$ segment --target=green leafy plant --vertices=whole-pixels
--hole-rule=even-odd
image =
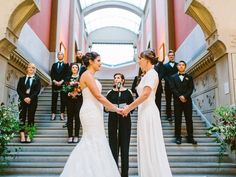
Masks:
[[[27,133],[27,134],[31,140],[33,139],[37,131],[36,126],[34,125],[30,125],[32,126],[27,125],[26,127],[25,125],[25,130]]]
[[[217,119],[216,123],[212,124],[212,127],[209,128],[207,133],[209,136],[213,134],[216,134],[220,135],[218,137],[217,135],[216,142],[220,143],[220,152],[219,150],[220,159],[222,159],[224,153],[227,149],[228,146],[231,151],[236,153],[236,107],[235,105],[233,106],[222,106],[216,109],[214,113]]]
[[[0,168],[1,168],[8,164],[6,163],[8,162],[7,158],[11,152],[7,146],[11,140],[15,137],[15,135],[19,133],[19,120],[18,116],[19,116],[18,106],[16,105],[4,106],[6,105],[1,105],[0,108],[0,165],[1,163]]]

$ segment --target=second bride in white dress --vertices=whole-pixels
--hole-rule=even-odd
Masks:
[[[94,79],[95,72],[99,70],[101,65],[100,56],[95,52],[89,52],[84,56],[83,61],[87,67],[87,71],[84,72],[80,80],[80,85],[82,90],[83,98],[83,103],[80,112],[80,119],[82,124],[83,130],[83,134],[81,139],[70,155],[68,160],[60,177],[120,177],[120,173],[113,157],[105,134],[103,116],[103,105],[111,111],[119,113],[122,111],[117,108],[106,99],[101,93],[101,85],[98,81]]]
[[[139,97],[125,109],[122,111],[125,116],[128,112],[132,110],[138,106],[138,123],[137,127],[138,147],[138,167],[139,177],[172,177],[172,176],[166,152],[162,130],[161,121],[159,111],[155,103],[155,96],[159,80],[157,72],[153,68],[152,63],[156,60],[155,53],[151,50],[147,50],[142,52],[139,58],[138,62],[142,71],[146,73],[141,80],[137,88],[138,93]]]

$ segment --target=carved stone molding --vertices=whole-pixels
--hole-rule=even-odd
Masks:
[[[201,27],[204,33],[206,38],[211,35],[215,30],[216,32],[216,25],[214,19],[211,14],[206,7],[196,0],[186,0],[185,7],[185,13],[192,17]]]
[[[187,71],[187,72],[191,74],[193,78],[197,78],[196,77],[210,68],[215,65],[214,58],[213,54],[211,52],[207,52],[206,54],[201,57],[201,58],[197,60],[197,62],[191,65]]]
[[[10,56],[9,64],[11,65],[23,73],[26,73],[26,69],[28,64],[29,64],[29,60],[28,62],[25,58],[15,51],[11,53]],[[47,85],[50,84],[50,78],[48,74],[38,68],[37,69],[36,73],[44,83],[43,84],[43,85]]]
[[[7,26],[5,26],[1,27],[6,29],[6,31],[4,34],[4,38],[0,39],[0,55],[9,60],[11,52],[15,49],[17,45],[18,37],[24,24],[28,21],[28,19],[36,13],[39,12],[39,0],[25,0],[18,4],[19,5],[15,4],[16,6],[14,10],[9,12],[10,16]]]

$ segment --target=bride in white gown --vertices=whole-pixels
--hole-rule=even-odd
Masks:
[[[162,130],[160,116],[159,111],[155,103],[155,95],[159,81],[157,72],[153,68],[152,62],[153,64],[156,59],[155,54],[152,50],[147,50],[142,52],[139,58],[138,62],[142,71],[146,73],[141,80],[137,88],[138,94],[140,95],[136,100],[123,110],[123,115],[127,115],[130,111],[134,109],[138,106],[138,125],[137,129],[138,139],[138,165],[139,177],[172,177],[172,176],[166,152]]]
[[[82,90],[83,98],[83,103],[80,112],[80,119],[82,124],[83,130],[83,134],[81,139],[70,155],[68,160],[60,177],[120,177],[119,171],[111,152],[108,142],[106,138],[104,127],[103,114],[103,105],[111,111],[121,113],[121,110],[116,107],[107,100],[101,93],[101,84],[94,77],[95,72],[99,70],[101,65],[100,56],[95,52],[89,52],[84,56],[83,61],[87,67],[87,71],[84,72],[80,80],[80,85]]]

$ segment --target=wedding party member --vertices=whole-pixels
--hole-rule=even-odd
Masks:
[[[146,50],[140,54],[138,62],[142,70],[146,73],[141,80],[137,88],[139,96],[136,100],[129,105],[122,111],[123,115],[127,115],[130,111],[134,109],[138,106],[138,122],[137,126],[138,156],[138,169],[139,177],[172,177],[172,176],[166,152],[163,135],[160,116],[159,115],[159,111],[156,105],[155,100],[155,96],[159,81],[158,73],[152,68],[154,68],[153,64],[156,59],[155,53],[151,50]]]
[[[165,73],[164,77],[165,83],[165,90],[166,104],[166,108],[167,120],[172,121],[172,113],[171,106],[173,94],[170,88],[170,83],[171,77],[172,75],[177,73],[178,72],[177,65],[178,63],[175,62],[175,54],[173,50],[169,50],[168,54],[169,62],[165,64],[164,63]]]
[[[165,73],[165,69],[163,63],[163,61],[160,61],[159,58],[157,62],[154,66],[154,68],[158,74],[159,80],[158,88],[157,89],[156,93],[156,97],[155,101],[160,113],[160,117],[161,115],[161,103],[162,95],[163,91],[162,82],[161,82],[164,77]]]
[[[78,74],[79,72],[79,76],[81,76],[83,73],[84,72],[86,71],[86,68],[83,63],[83,56],[84,56],[81,50],[78,50],[76,53],[76,59],[75,63],[78,65],[79,69]]]
[[[193,138],[193,132],[192,111],[192,102],[191,95],[193,91],[194,87],[193,80],[191,76],[186,73],[185,74],[186,65],[185,61],[180,61],[177,66],[178,70],[178,73],[172,76],[171,81],[171,89],[174,95],[174,104],[175,124],[175,130],[176,144],[181,144],[181,130],[182,118],[182,114],[184,111],[185,121],[186,119],[187,135],[188,133],[187,141],[188,143],[197,144],[197,143]]]
[[[141,79],[144,74],[144,72],[143,74],[141,69],[139,69],[139,71],[138,76],[135,76],[135,77],[132,84],[131,88],[132,94],[133,92],[136,96],[137,99],[138,95],[138,94],[136,89]]]
[[[118,164],[119,150],[121,153],[121,176],[124,177],[128,177],[129,163],[129,150],[131,131],[131,121],[130,114],[128,114],[125,118],[121,115],[114,112],[109,112],[108,126],[109,144],[114,158],[118,166]],[[128,89],[124,87],[125,79],[124,75],[121,73],[118,73],[114,74],[114,89],[110,90],[107,95],[107,99],[118,107],[122,108],[132,103],[133,99],[132,92]]]
[[[25,143],[23,142],[27,142],[29,143],[33,140],[27,135],[26,129],[25,131],[25,126],[34,126],[35,114],[37,106],[38,100],[38,96],[40,92],[41,86],[40,79],[36,76],[35,75],[36,71],[36,67],[34,63],[29,63],[27,67],[27,72],[26,70],[27,75],[20,78],[17,87],[17,92],[19,96],[20,103],[19,107],[20,111],[20,115],[19,116],[21,129],[20,132],[20,142]],[[27,119],[27,123],[26,125],[26,121]]]
[[[80,119],[79,114],[82,104],[82,94],[80,93],[79,82],[79,72],[78,74],[79,69],[78,65],[75,63],[71,65],[71,72],[72,72],[71,76],[67,77],[66,80],[66,85],[67,83],[69,87],[71,87],[67,94],[68,95],[67,100],[67,114],[68,118],[67,120],[68,138],[68,143],[78,143],[79,137],[80,123]],[[73,135],[73,131],[74,129],[74,133]]]
[[[80,112],[80,118],[83,129],[83,133],[82,137],[80,141],[76,146],[70,155],[67,161],[61,176],[62,177],[116,177],[120,177],[119,171],[116,164],[111,152],[106,136],[104,127],[103,112],[103,105],[111,112],[121,113],[121,109],[118,108],[106,99],[101,93],[102,87],[100,83],[94,76],[96,72],[100,70],[101,62],[100,55],[95,52],[90,52],[85,54],[83,58],[83,62],[87,69],[82,75],[80,79],[80,85],[82,90],[83,98],[83,103]]]
[[[58,52],[57,58],[58,56],[58,62],[54,63],[52,66],[50,76],[51,76],[52,84],[52,104],[51,108],[52,114],[51,120],[55,120],[56,118],[57,106],[58,94],[60,93],[61,102],[60,111],[61,112],[60,117],[61,120],[64,120],[64,116],[66,104],[66,96],[65,92],[62,91],[62,86],[64,83],[66,76],[67,78],[69,67],[69,65],[63,61],[64,57],[64,55],[62,52]]]

